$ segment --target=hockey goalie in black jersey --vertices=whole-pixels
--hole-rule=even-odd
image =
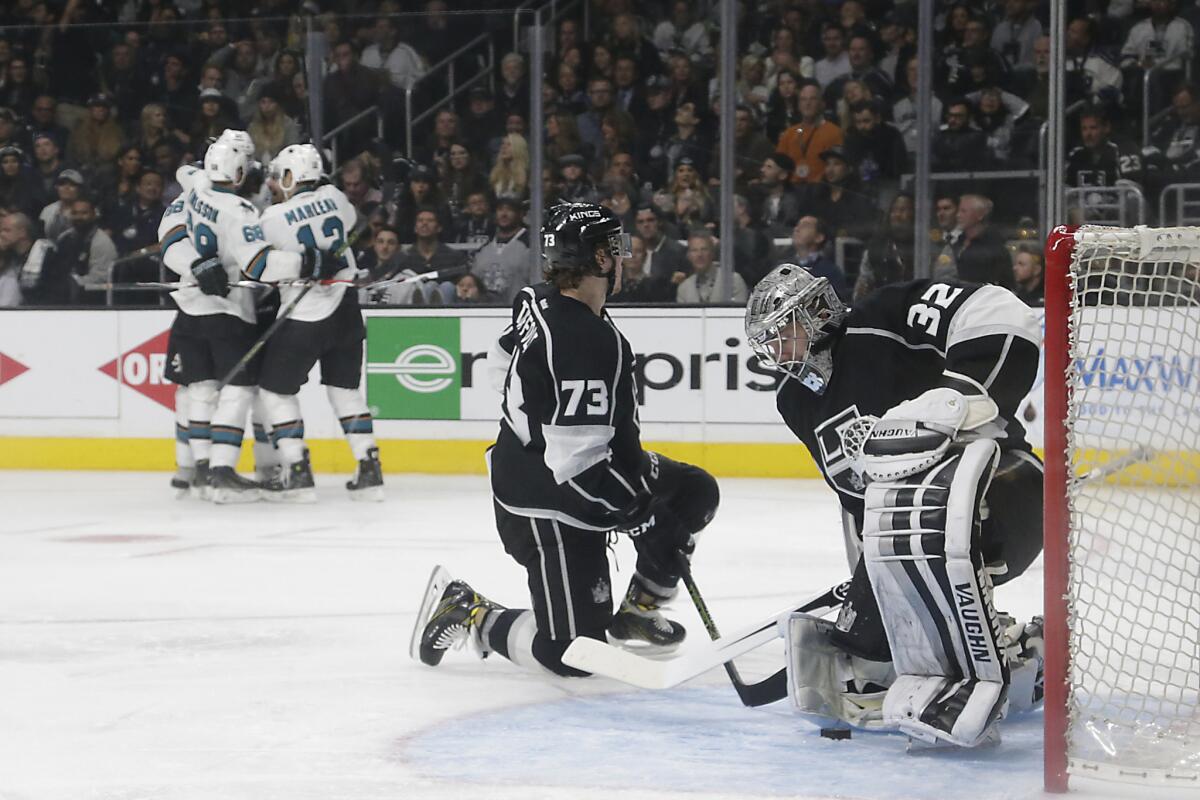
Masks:
[[[659,608],[676,593],[681,559],[691,554],[695,535],[711,521],[720,499],[716,482],[706,471],[641,449],[632,348],[603,308],[609,295],[620,288],[621,259],[629,255],[629,239],[612,211],[595,204],[563,204],[550,210],[542,232],[546,283],[524,288],[514,301],[512,321],[489,356],[489,372],[502,377],[503,401],[499,437],[488,455],[498,532],[507,553],[527,570],[531,610],[500,607],[435,567],[410,642],[412,656],[435,666],[449,647],[468,637],[484,656],[493,651],[520,665],[545,668],[566,677],[586,674],[562,664],[562,654],[575,637],[610,637],[664,647],[683,641],[684,627],[664,617]],[[639,557],[625,598],[614,615],[607,551],[611,531],[630,534]]]
[[[919,741],[971,747],[996,738],[995,725],[1010,699],[1027,707],[1038,697],[1040,624],[1018,625],[995,612],[991,588],[1021,574],[1041,551],[1042,467],[1030,450],[1015,411],[1037,376],[1040,327],[1025,305],[1004,288],[947,281],[920,280],[883,287],[848,310],[824,280],[785,263],[757,284],[746,311],[747,339],[763,363],[783,372],[776,403],[789,428],[802,440],[840,501],[853,581],[836,624],[797,615],[788,629],[792,693],[802,709],[872,727],[898,729]]]

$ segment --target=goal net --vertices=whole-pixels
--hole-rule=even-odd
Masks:
[[[1046,419],[1046,782],[1050,790],[1066,790],[1068,773],[1100,779],[1200,787],[1200,388],[1200,228],[1084,228],[1057,228],[1046,245]]]

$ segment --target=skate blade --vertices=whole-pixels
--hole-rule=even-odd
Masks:
[[[200,487],[192,485],[187,493],[189,497],[206,502],[212,500],[211,487],[206,486]]]
[[[214,504],[237,504],[259,502],[262,498],[262,492],[258,489],[244,490],[231,490],[216,488],[212,490],[211,499]]]
[[[639,639],[623,639],[617,638],[606,632],[606,638],[610,644],[645,658],[668,658],[678,651],[686,640],[672,644],[655,644]]]
[[[440,565],[436,565],[432,571],[414,625],[410,640],[409,652],[412,659],[416,661],[420,661],[419,649],[423,632],[439,601],[447,585],[452,579],[448,571]]]
[[[908,755],[930,755],[946,753],[974,751],[999,745],[1001,741],[1000,731],[996,725],[992,726],[974,746],[968,747],[941,739],[929,740],[916,737],[901,724],[901,731],[908,736],[907,751]]]
[[[315,504],[317,501],[317,496],[314,487],[310,487],[302,489],[276,491],[262,490],[262,499],[270,503],[309,504]]]
[[[385,500],[384,486],[373,486],[362,489],[352,490],[348,490],[348,494],[351,500],[358,502],[381,502]]]

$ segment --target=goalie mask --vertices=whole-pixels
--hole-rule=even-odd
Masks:
[[[756,285],[747,303],[745,326],[748,342],[763,364],[788,374],[818,395],[824,392],[832,376],[831,336],[841,325],[849,310],[837,296],[827,279],[815,277],[801,266],[782,263]]]
[[[548,281],[568,273],[607,277],[610,294],[618,274],[619,259],[631,257],[631,236],[622,231],[621,219],[609,209],[592,203],[567,203],[554,206],[548,212],[542,231],[542,254],[545,261],[544,274]],[[614,269],[603,275],[595,257],[595,250],[602,247],[614,259]]]

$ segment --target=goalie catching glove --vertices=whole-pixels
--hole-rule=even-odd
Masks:
[[[902,402],[885,413],[875,424],[863,443],[860,462],[865,473],[873,480],[892,480],[923,472],[941,461],[952,442],[976,438],[992,438],[996,427],[988,425],[1000,415],[996,403],[985,394],[966,395],[954,389],[943,387],[929,390],[911,400]]]

